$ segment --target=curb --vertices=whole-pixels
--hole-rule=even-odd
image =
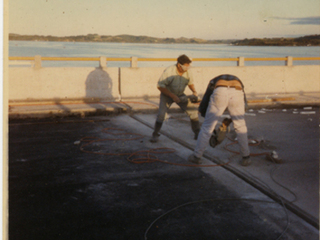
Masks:
[[[134,100],[120,101],[115,101],[109,102],[105,101],[87,102],[77,100],[75,101],[62,101],[58,103],[53,101],[47,101],[13,102],[9,103],[9,109],[8,116],[10,119],[23,118],[37,118],[60,117],[81,117],[103,115],[138,112],[143,113],[156,113],[158,109],[158,98],[153,101],[142,99],[132,99]],[[294,97],[280,97],[278,98],[268,98],[248,99],[248,108],[291,108],[308,106],[315,107],[320,107],[320,101],[318,98],[309,100],[299,100]],[[177,105],[173,104],[169,111],[181,110]],[[196,104],[192,106],[197,110],[198,105]]]

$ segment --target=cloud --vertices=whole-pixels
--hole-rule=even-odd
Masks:
[[[289,18],[277,17],[273,17],[273,19],[286,20],[291,21],[290,24],[293,25],[320,25],[320,17],[313,17],[297,18]]]

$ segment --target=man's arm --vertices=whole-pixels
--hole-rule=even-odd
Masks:
[[[193,95],[198,96],[197,92],[196,92],[194,84],[190,84],[192,85],[188,85],[189,89],[193,92]]]
[[[174,94],[167,89],[168,88],[159,87],[158,88],[160,91],[162,93],[167,96],[168,96],[173,99],[174,102],[179,103],[180,101],[179,97]]]

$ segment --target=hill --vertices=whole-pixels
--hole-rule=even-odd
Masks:
[[[93,34],[81,35],[73,36],[59,37],[48,35],[50,36],[33,35],[29,35],[9,34],[9,40],[32,41],[52,41],[75,42],[110,42],[133,43],[190,43],[199,44],[197,43],[206,44],[231,43],[233,40],[206,40],[195,38],[183,38],[185,37],[177,38],[159,38],[144,36],[122,35],[118,35],[114,36]]]
[[[312,35],[295,38],[257,38],[238,40],[205,40],[197,38],[186,38],[182,37],[178,38],[158,38],[146,36],[142,36],[126,35],[127,34],[113,36],[107,35],[90,34],[84,35],[70,36],[60,37],[48,35],[49,36],[35,35],[21,35],[11,33],[13,34],[9,34],[9,40],[30,41],[51,41],[74,42],[106,42],[129,43],[146,43],[177,44],[181,43],[194,44],[230,44],[238,46],[320,46],[320,35]]]
[[[248,39],[233,41],[232,43],[233,45],[244,46],[320,46],[320,35],[310,35],[308,36],[301,37],[295,38],[264,38],[262,39],[258,38]]]

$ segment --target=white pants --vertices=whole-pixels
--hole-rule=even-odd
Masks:
[[[201,128],[194,153],[195,157],[202,157],[204,151],[209,143],[209,140],[212,134],[219,119],[226,109],[227,107],[230,113],[234,126],[235,130],[237,134],[238,140],[240,147],[240,151],[242,156],[246,156],[250,155],[249,146],[248,147],[247,129],[244,117],[245,110],[244,99],[244,93],[240,90],[236,90],[235,88],[218,87],[214,91],[210,97],[209,105],[208,106],[204,121]]]

